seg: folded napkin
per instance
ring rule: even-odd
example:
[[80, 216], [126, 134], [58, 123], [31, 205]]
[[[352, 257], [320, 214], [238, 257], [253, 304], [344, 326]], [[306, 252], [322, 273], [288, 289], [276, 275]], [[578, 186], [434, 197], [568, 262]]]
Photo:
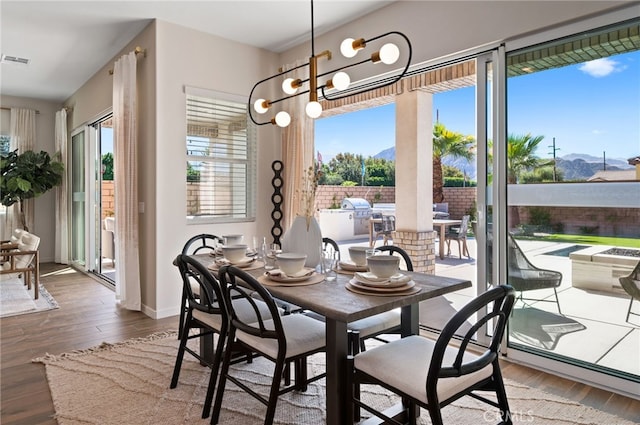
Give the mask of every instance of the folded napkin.
[[315, 269], [309, 268], [303, 268], [302, 270], [293, 275], [289, 275], [285, 274], [282, 270], [278, 269], [269, 270], [264, 273], [270, 277], [283, 278], [296, 278], [308, 276], [312, 275]]
[[397, 273], [388, 278], [384, 278], [378, 277], [370, 272], [356, 272], [354, 275], [357, 280], [363, 283], [368, 284], [384, 285], [399, 284], [397, 285], [408, 283], [411, 279], [411, 277], [401, 273]]

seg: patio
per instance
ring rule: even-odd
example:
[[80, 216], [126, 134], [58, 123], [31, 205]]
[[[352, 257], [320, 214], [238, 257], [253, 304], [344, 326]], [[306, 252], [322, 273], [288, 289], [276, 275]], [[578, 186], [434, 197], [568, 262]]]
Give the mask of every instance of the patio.
[[[510, 325], [511, 344], [534, 348], [550, 353], [568, 357], [584, 362], [635, 375], [640, 375], [640, 363], [629, 359], [637, 359], [640, 354], [640, 317], [631, 315], [630, 322], [624, 322], [629, 302], [629, 295], [576, 288], [571, 285], [572, 270], [570, 256], [547, 255], [553, 251], [566, 248], [572, 244], [540, 241], [517, 241], [528, 257], [536, 265], [561, 272], [563, 276], [562, 284], [558, 289], [558, 295], [563, 315], [558, 314], [556, 302], [529, 302], [526, 308], [520, 300], [516, 304]], [[436, 274], [444, 276], [470, 279], [475, 284], [470, 288], [420, 303], [420, 323], [423, 328], [440, 329], [454, 313], [476, 295], [476, 240], [470, 237], [467, 242], [472, 259], [456, 257], [457, 251], [452, 249], [453, 257], [445, 257], [442, 261], [436, 254]], [[343, 258], [348, 258], [348, 247], [354, 245], [368, 245], [368, 239], [338, 241]], [[529, 298], [553, 299], [553, 290], [528, 291]]]

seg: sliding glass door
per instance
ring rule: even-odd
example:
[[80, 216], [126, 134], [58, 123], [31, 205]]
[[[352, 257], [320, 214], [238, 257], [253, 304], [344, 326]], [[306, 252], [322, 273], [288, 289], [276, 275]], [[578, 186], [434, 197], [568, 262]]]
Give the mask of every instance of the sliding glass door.
[[115, 187], [113, 179], [113, 142], [111, 113], [90, 124], [74, 131], [72, 135], [71, 171], [72, 181], [72, 245], [72, 261], [75, 266], [99, 275], [111, 283], [115, 283], [115, 198]]
[[[519, 297], [509, 327], [509, 355], [623, 392], [636, 393], [640, 379], [640, 316], [627, 315], [631, 297], [621, 287], [619, 277], [629, 273], [640, 260], [640, 178], [638, 167], [632, 161], [640, 151], [640, 18], [577, 32], [572, 35], [513, 49], [507, 53], [507, 138], [505, 142], [507, 187], [506, 220], [508, 231], [501, 239], [507, 250], [507, 281], [516, 287]], [[631, 312], [640, 313], [640, 305], [635, 305]]]

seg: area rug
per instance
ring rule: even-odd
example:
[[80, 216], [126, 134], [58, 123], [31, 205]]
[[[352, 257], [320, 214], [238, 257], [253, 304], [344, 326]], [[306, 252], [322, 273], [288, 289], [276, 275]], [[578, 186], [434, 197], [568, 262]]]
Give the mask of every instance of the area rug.
[[39, 298], [35, 301], [33, 287], [29, 291], [21, 279], [13, 278], [0, 280], [0, 317], [6, 317], [23, 314], [44, 311], [59, 308], [58, 304], [48, 291], [41, 285], [39, 285]]
[[[104, 343], [99, 347], [55, 356], [50, 354], [32, 361], [44, 363], [58, 423], [62, 425], [97, 424], [103, 425], [144, 424], [208, 424], [209, 420], [201, 419], [201, 411], [209, 376], [208, 370], [186, 354], [177, 388], [168, 389], [178, 345], [175, 332], [163, 332], [146, 337], [113, 344]], [[604, 424], [629, 425], [633, 423], [573, 401], [559, 398], [535, 389], [507, 380], [506, 385], [514, 422], [538, 425], [599, 425]], [[324, 380], [318, 380], [304, 393], [292, 392], [281, 397], [278, 403], [275, 423], [281, 425], [325, 424], [325, 393]], [[262, 424], [265, 407], [229, 382], [225, 392], [220, 424], [243, 425]], [[499, 422], [498, 412], [470, 398], [466, 397], [443, 410], [445, 424], [472, 425]], [[271, 362], [256, 358], [253, 363], [242, 363], [234, 366], [234, 374], [263, 394], [267, 391]], [[395, 403], [395, 397], [375, 387], [364, 386], [362, 391], [370, 403], [380, 406]], [[315, 355], [310, 360], [311, 373], [324, 371], [324, 355]], [[420, 424], [429, 424], [428, 414], [423, 410]]]

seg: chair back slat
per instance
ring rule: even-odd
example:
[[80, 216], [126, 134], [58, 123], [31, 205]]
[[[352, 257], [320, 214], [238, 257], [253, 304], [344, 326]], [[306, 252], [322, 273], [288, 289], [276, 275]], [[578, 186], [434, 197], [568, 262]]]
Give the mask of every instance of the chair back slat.
[[183, 247], [182, 254], [203, 254], [209, 252], [214, 252], [217, 246], [221, 242], [221, 238], [211, 234], [200, 234], [192, 237], [185, 243]]

